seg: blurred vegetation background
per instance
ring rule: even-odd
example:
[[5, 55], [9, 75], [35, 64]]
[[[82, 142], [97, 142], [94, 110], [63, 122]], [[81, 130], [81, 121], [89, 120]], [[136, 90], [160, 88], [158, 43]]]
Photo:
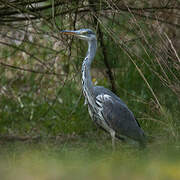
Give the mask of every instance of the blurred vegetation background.
[[[180, 0], [153, 0], [149, 1], [135, 0], [69, 0], [0, 0], [0, 138], [0, 175], [1, 179], [5, 179], [5, 173], [10, 179], [14, 178], [30, 179], [75, 178], [77, 174], [81, 174], [80, 178], [91, 174], [94, 179], [111, 179], [119, 177], [126, 179], [176, 179], [180, 178], [179, 170], [180, 130], [180, 27]], [[98, 41], [98, 49], [91, 71], [94, 84], [105, 86], [117, 94], [128, 106], [133, 112], [147, 134], [154, 137], [154, 141], [148, 145], [149, 152], [140, 153], [127, 145], [118, 143], [119, 153], [112, 155], [111, 143], [109, 135], [97, 129], [90, 118], [87, 109], [84, 105], [84, 100], [81, 87], [81, 65], [87, 49], [87, 43], [72, 37], [63, 36], [58, 32], [62, 30], [75, 30], [81, 28], [89, 28], [96, 32]], [[32, 141], [41, 143], [31, 145]], [[76, 165], [79, 169], [73, 169]], [[6, 144], [9, 140], [11, 143]]]
[[97, 131], [90, 119], [87, 112], [87, 108], [83, 106], [84, 100], [81, 89], [81, 65], [87, 49], [87, 44], [72, 37], [62, 37], [59, 31], [66, 29], [92, 28], [96, 33], [98, 40], [98, 51], [92, 66], [92, 74], [93, 82], [98, 85], [102, 85], [110, 89], [122, 98], [132, 110], [147, 134], [159, 137], [171, 138], [176, 141], [179, 137], [180, 97], [180, 60], [179, 56], [180, 34], [180, 26], [179, 1], [171, 0], [170, 1], [164, 0], [145, 2], [146, 1], [121, 1], [105, 0], [101, 1], [85, 0], [71, 0], [73, 1], [54, 0], [50, 1], [38, 0], [21, 1], [17, 0], [6, 1], [0, 0], [0, 25], [1, 27], [0, 36], [0, 129], [1, 135], [50, 135], [55, 136], [61, 134], [83, 134], [94, 131]]

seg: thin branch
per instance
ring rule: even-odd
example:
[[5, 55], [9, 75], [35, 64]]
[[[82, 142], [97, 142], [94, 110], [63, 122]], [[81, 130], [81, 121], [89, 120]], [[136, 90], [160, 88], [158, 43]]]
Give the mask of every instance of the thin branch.
[[54, 72], [48, 72], [38, 71], [31, 69], [24, 68], [15, 66], [14, 65], [6, 64], [0, 61], [0, 65], [3, 66], [10, 68], [19, 70], [26, 71], [33, 73], [42, 74], [53, 75], [60, 76], [64, 76], [66, 75], [56, 73]]
[[26, 53], [28, 55], [33, 58], [41, 64], [43, 65], [48, 69], [50, 68], [47, 66], [48, 65], [43, 62], [38, 58], [32, 54], [28, 52], [24, 49], [22, 49], [19, 47], [15, 46], [11, 44], [6, 43], [2, 41], [0, 41], [0, 44], [2, 44], [13, 48], [21, 51]]
[[165, 32], [165, 35], [167, 39], [171, 46], [171, 47], [173, 50], [176, 57], [180, 64], [180, 59], [173, 45], [171, 40], [169, 38], [167, 34]]

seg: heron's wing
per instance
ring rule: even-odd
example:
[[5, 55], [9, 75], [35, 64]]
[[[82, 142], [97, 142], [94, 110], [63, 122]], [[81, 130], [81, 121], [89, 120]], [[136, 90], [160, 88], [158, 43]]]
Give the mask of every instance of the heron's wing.
[[127, 108], [127, 106], [118, 101], [118, 100], [107, 94], [101, 94], [96, 97], [96, 103], [98, 106], [103, 117], [105, 121], [108, 125], [109, 126], [117, 132], [119, 132], [119, 133], [130, 137], [135, 135], [138, 131], [140, 127], [139, 124], [134, 117], [133, 113]]

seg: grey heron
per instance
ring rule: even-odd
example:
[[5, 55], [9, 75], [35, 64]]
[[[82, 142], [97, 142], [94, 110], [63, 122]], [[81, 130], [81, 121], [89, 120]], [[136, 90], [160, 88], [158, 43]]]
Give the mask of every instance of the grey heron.
[[145, 146], [146, 138], [144, 132], [135, 118], [131, 110], [127, 106], [119, 97], [109, 90], [101, 86], [94, 86], [91, 79], [91, 75], [90, 70], [92, 62], [96, 53], [97, 45], [97, 41], [95, 33], [90, 29], [82, 29], [74, 31], [66, 30], [60, 32], [67, 35], [73, 35], [79, 38], [88, 42], [88, 50], [85, 58], [82, 64], [82, 85], [83, 93], [85, 97], [85, 102], [88, 106], [88, 110], [91, 118], [95, 123], [97, 125], [110, 134], [112, 138], [112, 143], [113, 149], [115, 146], [115, 137], [116, 137], [122, 140], [126, 137], [138, 141], [140, 145]]

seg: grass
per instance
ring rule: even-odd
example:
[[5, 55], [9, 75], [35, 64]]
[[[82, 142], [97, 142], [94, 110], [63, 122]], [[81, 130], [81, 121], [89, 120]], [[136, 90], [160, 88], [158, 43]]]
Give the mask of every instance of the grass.
[[16, 180], [23, 179], [31, 180], [62, 179], [113, 179], [144, 179], [151, 180], [149, 179], [158, 180], [178, 180], [180, 177], [180, 155], [179, 151], [180, 147], [179, 144], [168, 144], [164, 142], [160, 142], [148, 145], [147, 149], [140, 151], [134, 146], [117, 142], [116, 151], [112, 153], [111, 143], [110, 139], [103, 135], [98, 136], [95, 134], [90, 136], [69, 138], [64, 137], [64, 139], [50, 140], [44, 139], [40, 142], [34, 142], [26, 141], [28, 142], [1, 143], [0, 158], [0, 179], [12, 179]]

